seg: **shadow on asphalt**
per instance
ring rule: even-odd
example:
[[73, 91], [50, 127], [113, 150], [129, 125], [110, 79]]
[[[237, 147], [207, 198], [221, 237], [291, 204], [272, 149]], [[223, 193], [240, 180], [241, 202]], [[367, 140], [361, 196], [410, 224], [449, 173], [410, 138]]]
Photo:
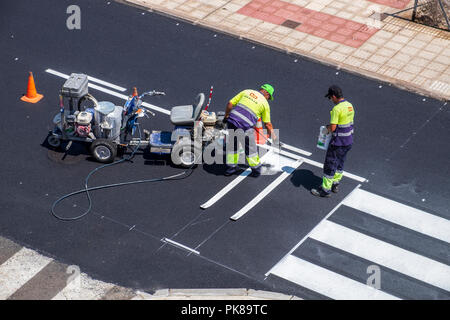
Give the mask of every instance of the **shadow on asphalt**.
[[302, 187], [309, 191], [313, 188], [316, 188], [321, 185], [322, 181], [322, 178], [315, 175], [312, 171], [303, 169], [298, 169], [293, 173], [291, 178], [290, 180], [294, 186], [298, 187]]
[[207, 165], [209, 164], [204, 164], [203, 166], [203, 170], [210, 174], [213, 174], [217, 176], [223, 176], [226, 169], [226, 165], [224, 164], [215, 164]]

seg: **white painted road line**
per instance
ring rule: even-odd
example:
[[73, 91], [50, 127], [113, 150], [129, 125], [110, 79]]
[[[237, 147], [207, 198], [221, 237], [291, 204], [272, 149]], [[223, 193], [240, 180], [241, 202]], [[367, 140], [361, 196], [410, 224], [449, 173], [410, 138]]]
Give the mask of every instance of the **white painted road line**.
[[213, 205], [229, 192], [236, 186], [241, 182], [251, 173], [251, 169], [249, 168], [243, 172], [236, 178], [227, 185], [209, 200], [205, 203], [200, 206], [200, 208], [205, 209], [209, 208]]
[[[279, 152], [282, 155], [293, 159], [298, 160], [302, 159], [305, 163], [321, 168], [323, 168], [323, 164], [313, 160], [301, 157], [295, 154], [282, 150], [278, 151], [275, 152]], [[360, 182], [364, 182], [368, 181], [367, 179], [350, 173], [345, 171], [343, 173], [344, 176], [357, 181]], [[271, 150], [275, 149], [275, 148], [265, 145], [258, 145], [258, 146], [267, 150]]]
[[[205, 209], [206, 209], [212, 206], [229, 192], [241, 182], [251, 173], [251, 168], [248, 168], [232, 181], [222, 189], [208, 201], [200, 206], [200, 208]], [[262, 156], [260, 160], [264, 163], [265, 158], [270, 154], [269, 152]]]
[[442, 289], [450, 291], [450, 266], [444, 264], [406, 250], [385, 242], [368, 236], [330, 221], [326, 220], [316, 227], [310, 235], [311, 238], [352, 254], [399, 272]]
[[303, 162], [302, 160], [298, 160], [291, 166], [293, 167], [288, 167], [283, 169], [283, 173], [261, 192], [253, 199], [246, 205], [235, 214], [229, 218], [235, 221], [244, 215], [254, 207], [262, 200], [280, 184], [294, 172]]
[[0, 266], [0, 300], [5, 300], [26, 283], [52, 261], [52, 259], [43, 256], [30, 249], [23, 248], [15, 254]]
[[[128, 99], [128, 96], [108, 89], [102, 87], [91, 83], [89, 83], [89, 87], [107, 94], [117, 97], [121, 99], [126, 100]], [[157, 111], [165, 114], [170, 115], [170, 111], [160, 107], [150, 104], [146, 102], [143, 102], [142, 105], [143, 107]], [[69, 78], [69, 75], [50, 69], [47, 69], [46, 72], [51, 74], [62, 78], [67, 79]]]
[[359, 282], [303, 260], [289, 254], [282, 263], [277, 265], [270, 273], [290, 281], [328, 297], [333, 299], [340, 300], [396, 300], [400, 299], [396, 297]]
[[114, 284], [106, 283], [101, 281], [95, 280], [83, 273], [82, 274], [70, 276], [74, 279], [69, 278], [67, 286], [51, 299], [54, 300], [98, 300], [105, 296], [108, 291], [114, 287]]
[[[287, 149], [307, 156], [311, 156], [312, 154], [312, 153], [296, 147], [283, 143], [280, 142], [279, 147]], [[264, 143], [265, 144], [258, 144], [258, 146], [265, 146], [273, 150], [278, 150], [278, 148], [276, 148], [271, 145], [270, 146]], [[267, 140], [272, 143], [272, 140], [270, 139]]]
[[184, 245], [167, 238], [163, 238], [162, 241], [165, 242], [169, 243], [175, 246], [183, 249], [190, 252], [195, 254], [200, 255], [200, 252], [191, 248], [188, 247]]
[[88, 76], [88, 80], [94, 82], [95, 82], [101, 85], [109, 87], [118, 91], [125, 92], [127, 89], [110, 83], [93, 77], [92, 76]]
[[[111, 88], [122, 92], [126, 91], [127, 89], [113, 84], [99, 79], [94, 77], [88, 76], [88, 80]], [[70, 76], [59, 72], [52, 69], [47, 69], [46, 72], [63, 78], [68, 79], [69, 77]]]
[[344, 200], [342, 204], [391, 222], [449, 243], [450, 243], [450, 221], [446, 219], [428, 213], [420, 210], [374, 194], [360, 189]]
[[280, 147], [283, 148], [296, 152], [300, 154], [306, 155], [307, 156], [311, 156], [312, 154], [312, 153], [301, 149], [284, 143], [280, 143]]

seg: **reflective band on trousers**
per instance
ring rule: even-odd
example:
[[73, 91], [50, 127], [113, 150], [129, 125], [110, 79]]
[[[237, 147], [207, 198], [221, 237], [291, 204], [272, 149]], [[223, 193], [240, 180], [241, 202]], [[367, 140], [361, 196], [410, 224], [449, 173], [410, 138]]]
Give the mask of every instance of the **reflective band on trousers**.
[[231, 153], [227, 154], [227, 164], [230, 165], [234, 165], [238, 164], [239, 158], [239, 153]]
[[260, 166], [260, 160], [259, 155], [258, 155], [251, 157], [247, 157], [247, 161], [250, 167], [256, 167]]
[[249, 126], [253, 127], [257, 121], [258, 118], [257, 117], [253, 111], [247, 107], [241, 104], [237, 104], [237, 107], [244, 109], [247, 112], [252, 116], [253, 116], [255, 120], [253, 121], [243, 114], [234, 108], [234, 109], [230, 112], [246, 122]]

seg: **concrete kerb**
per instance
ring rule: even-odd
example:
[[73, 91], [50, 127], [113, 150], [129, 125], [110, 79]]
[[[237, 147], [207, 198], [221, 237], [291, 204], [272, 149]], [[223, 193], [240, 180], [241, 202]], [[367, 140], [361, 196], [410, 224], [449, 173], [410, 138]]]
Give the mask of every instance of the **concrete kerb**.
[[139, 291], [136, 292], [136, 296], [132, 300], [302, 300], [301, 298], [291, 295], [287, 295], [279, 293], [267, 291], [248, 289], [241, 288], [227, 289], [217, 288], [219, 289], [163, 289], [157, 290], [154, 294], [150, 294]]
[[193, 19], [189, 16], [157, 5], [153, 5], [143, 6], [141, 0], [114, 0], [117, 2], [134, 6], [146, 11], [149, 11], [187, 23], [200, 26], [222, 34], [243, 40], [270, 48], [274, 50], [283, 52], [293, 56], [293, 58], [301, 58], [320, 63], [324, 65], [348, 72], [357, 75], [373, 80], [390, 84], [402, 89], [424, 96], [437, 99], [443, 101], [449, 101], [448, 97], [433, 91], [428, 90], [423, 87], [407, 81], [397, 79], [384, 75], [380, 75], [375, 72], [357, 67], [334, 61], [325, 57], [316, 55], [310, 52], [301, 54], [288, 47], [282, 47], [278, 44], [266, 39], [263, 42], [259, 39], [243, 34], [239, 34], [234, 30], [225, 27], [217, 28], [214, 24], [198, 19]]

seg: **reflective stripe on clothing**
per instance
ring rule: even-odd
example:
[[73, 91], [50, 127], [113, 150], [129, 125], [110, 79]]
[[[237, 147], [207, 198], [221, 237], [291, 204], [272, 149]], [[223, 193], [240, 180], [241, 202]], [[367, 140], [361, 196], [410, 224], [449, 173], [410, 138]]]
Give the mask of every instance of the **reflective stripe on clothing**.
[[333, 178], [333, 184], [339, 184], [343, 177], [343, 172], [336, 172]]
[[330, 124], [336, 124], [336, 129], [333, 133], [333, 137], [329, 145], [342, 146], [347, 146], [353, 144], [353, 139], [354, 127], [353, 129], [354, 121], [354, 115], [355, 113], [352, 104], [344, 100], [339, 103], [333, 107], [332, 111], [330, 112], [331, 116]]
[[230, 103], [234, 106], [238, 105], [242, 105], [251, 110], [257, 119], [261, 118], [264, 123], [270, 122], [270, 107], [268, 102], [262, 94], [261, 92], [254, 90], [249, 89], [242, 91], [237, 95], [230, 100]]
[[227, 165], [237, 165], [238, 163], [239, 157], [239, 153], [228, 153], [227, 156]]
[[[230, 130], [234, 130], [234, 134], [228, 134], [226, 143], [227, 163], [228, 166], [234, 166], [238, 164], [240, 159], [239, 155], [240, 144], [244, 143], [244, 148], [247, 162], [252, 169], [258, 168], [261, 164], [255, 139], [254, 138], [254, 130], [255, 129], [251, 128], [245, 131], [245, 135], [236, 135], [235, 133], [241, 131], [233, 124], [229, 122], [228, 127]], [[240, 141], [241, 140], [242, 136], [244, 141]], [[244, 161], [244, 159], [241, 160]]]
[[352, 135], [354, 132], [353, 128], [351, 131], [347, 132], [341, 132], [333, 133], [334, 136], [344, 137], [348, 137]]
[[258, 154], [256, 153], [252, 153], [254, 154], [249, 154], [246, 158], [248, 163], [250, 167], [256, 167], [261, 165], [260, 159]]
[[324, 175], [323, 177], [322, 184], [322, 188], [325, 192], [329, 192], [331, 189], [333, 185], [335, 185], [339, 184], [343, 177], [343, 173], [341, 172], [336, 172], [334, 176], [328, 176]]
[[[240, 103], [239, 103], [235, 106], [241, 108], [245, 110], [251, 114], [254, 118], [258, 119], [258, 117], [254, 111], [246, 106]], [[234, 111], [236, 109], [235, 107]]]
[[322, 182], [322, 188], [325, 192], [329, 193], [331, 189], [333, 184], [333, 180], [332, 178], [328, 178], [324, 176]]
[[335, 177], [336, 172], [342, 173], [344, 169], [344, 165], [348, 151], [351, 151], [352, 146], [338, 146], [330, 145], [327, 151], [324, 164], [323, 172], [324, 176], [328, 177], [330, 179], [336, 178]]
[[233, 120], [238, 128], [247, 129], [253, 127], [256, 123], [258, 119], [257, 117], [252, 110], [243, 105], [239, 104], [234, 108], [233, 108], [230, 114], [230, 118]]
[[347, 124], [339, 124], [339, 127], [342, 128], [347, 128], [353, 126], [353, 122], [351, 122]]

